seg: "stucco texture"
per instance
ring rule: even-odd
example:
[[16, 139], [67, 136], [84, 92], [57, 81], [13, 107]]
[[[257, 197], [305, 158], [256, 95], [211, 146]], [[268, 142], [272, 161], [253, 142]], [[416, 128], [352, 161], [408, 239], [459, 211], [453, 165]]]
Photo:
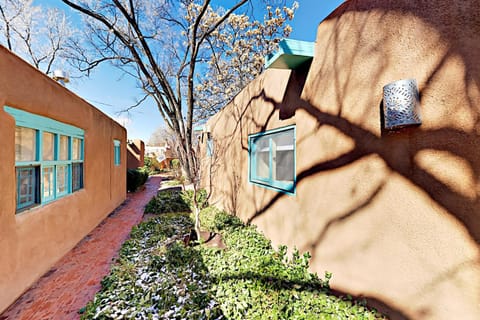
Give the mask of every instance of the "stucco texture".
[[[310, 67], [294, 71], [269, 69], [254, 81], [208, 123], [214, 140], [215, 154], [203, 160], [203, 185], [212, 191], [212, 203], [258, 226], [275, 245], [284, 244], [312, 253], [311, 269], [321, 274], [326, 270], [333, 273], [332, 286], [337, 291], [367, 298], [371, 305], [379, 308], [395, 319], [477, 319], [480, 312], [480, 203], [479, 199], [480, 147], [479, 131], [480, 91], [480, 10], [476, 1], [360, 1], [347, 1], [318, 26], [314, 57]], [[296, 194], [292, 196], [259, 187], [248, 182], [248, 134], [285, 126], [296, 123]], [[422, 125], [391, 132], [382, 128], [382, 87], [393, 81], [409, 78], [418, 80]]]
[[[0, 249], [2, 256], [0, 267], [0, 313], [37, 279], [74, 246], [126, 198], [126, 132], [124, 128], [95, 108], [80, 98], [5, 49], [0, 46], [0, 136], [2, 140], [2, 151], [0, 157]], [[15, 148], [15, 119], [3, 110], [6, 105], [81, 128], [85, 131], [84, 144], [84, 188], [48, 204], [30, 209], [16, 215]], [[121, 166], [114, 166], [113, 139], [121, 141]]]

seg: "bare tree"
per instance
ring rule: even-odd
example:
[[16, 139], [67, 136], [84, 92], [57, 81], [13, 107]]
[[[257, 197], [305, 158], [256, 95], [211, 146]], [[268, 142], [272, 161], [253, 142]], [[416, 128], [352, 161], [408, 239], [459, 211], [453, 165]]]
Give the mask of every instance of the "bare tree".
[[176, 139], [175, 134], [169, 129], [163, 125], [157, 128], [150, 136], [148, 141], [148, 145], [152, 146], [156, 146], [163, 145], [166, 143], [173, 146]]
[[54, 8], [45, 9], [39, 6], [33, 5], [33, 0], [3, 0], [0, 5], [0, 43], [5, 45], [9, 50], [13, 51], [40, 70], [48, 74], [56, 67], [65, 68], [65, 55], [67, 47], [66, 44], [68, 40], [74, 33], [74, 29], [68, 20], [64, 12]]
[[[209, 92], [205, 89], [201, 98], [195, 90], [199, 85], [203, 88], [214, 86], [218, 82], [212, 81], [207, 84], [198, 81], [199, 74], [217, 78], [219, 71], [230, 58], [220, 52], [230, 46], [233, 53], [242, 40], [248, 42], [247, 27], [240, 28], [241, 22], [250, 19], [247, 13], [251, 7], [245, 6], [250, 0], [239, 0], [228, 9], [211, 7], [210, 0], [197, 1], [191, 0], [167, 0], [159, 1], [137, 0], [61, 0], [67, 5], [83, 14], [85, 25], [84, 37], [73, 42], [71, 47], [76, 54], [71, 57], [79, 69], [88, 72], [100, 64], [107, 61], [118, 67], [137, 80], [139, 86], [145, 94], [134, 107], [139, 105], [149, 97], [154, 100], [167, 128], [176, 136], [178, 154], [187, 179], [194, 184], [194, 202], [196, 217], [195, 229], [199, 235], [198, 207], [196, 201], [196, 186], [198, 182], [199, 166], [193, 141], [193, 130], [195, 107], [201, 107], [205, 101], [220, 93], [231, 99], [236, 92]], [[289, 9], [284, 8], [287, 17], [282, 16], [282, 10], [273, 10], [279, 19], [271, 20], [271, 35], [284, 33], [283, 25], [291, 16]], [[257, 52], [262, 43], [242, 45], [242, 49], [249, 48], [250, 52]], [[258, 22], [249, 24], [251, 29], [260, 28], [264, 25]], [[234, 39], [234, 43], [229, 43], [227, 39]], [[218, 80], [222, 82], [222, 77], [218, 76]], [[245, 60], [244, 64], [252, 63]]]

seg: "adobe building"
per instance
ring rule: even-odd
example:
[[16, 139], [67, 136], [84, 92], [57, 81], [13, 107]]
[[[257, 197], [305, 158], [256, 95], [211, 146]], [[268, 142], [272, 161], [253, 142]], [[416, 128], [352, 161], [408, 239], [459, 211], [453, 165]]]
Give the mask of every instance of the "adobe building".
[[[321, 275], [327, 270], [333, 273], [331, 285], [338, 292], [366, 298], [371, 306], [377, 307], [395, 319], [478, 319], [480, 312], [480, 57], [480, 8], [477, 1], [351, 0], [345, 2], [319, 24], [311, 60], [306, 60], [308, 50], [303, 43], [289, 51], [287, 46], [268, 59], [270, 68], [240, 92], [233, 101], [207, 122], [209, 141], [203, 144], [202, 185], [212, 191], [211, 203], [258, 226], [275, 245], [284, 244], [312, 253], [311, 269]], [[390, 110], [384, 96], [384, 87], [400, 79], [415, 79], [419, 93], [412, 96], [420, 115], [407, 127], [390, 126]]]
[[150, 146], [147, 145], [145, 148], [145, 152], [148, 157], [155, 158], [158, 162], [160, 170], [168, 169], [172, 169], [172, 160], [178, 159], [173, 149], [168, 142], [163, 142], [163, 144]]
[[0, 158], [0, 249], [2, 256], [0, 267], [0, 313], [12, 303], [57, 261], [70, 250], [126, 198], [126, 132], [123, 127], [95, 108], [0, 45], [0, 135], [2, 143]]
[[134, 169], [145, 166], [144, 165], [145, 145], [143, 141], [138, 139], [134, 139], [136, 140], [128, 140], [126, 145], [127, 149], [127, 169]]

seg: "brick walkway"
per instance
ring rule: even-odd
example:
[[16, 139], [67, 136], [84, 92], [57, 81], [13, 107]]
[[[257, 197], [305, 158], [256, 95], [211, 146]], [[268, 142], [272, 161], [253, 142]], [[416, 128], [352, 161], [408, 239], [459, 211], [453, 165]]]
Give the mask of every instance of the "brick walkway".
[[153, 175], [148, 181], [144, 190], [133, 194], [129, 194], [126, 201], [110, 215], [57, 263], [10, 307], [0, 316], [0, 320], [44, 320], [48, 319], [61, 320], [79, 319], [78, 310], [85, 306], [87, 302], [91, 300], [100, 288], [100, 280], [109, 273], [111, 264], [115, 259], [122, 244], [128, 237], [132, 227], [141, 221], [145, 204], [155, 195], [161, 182], [161, 178]]

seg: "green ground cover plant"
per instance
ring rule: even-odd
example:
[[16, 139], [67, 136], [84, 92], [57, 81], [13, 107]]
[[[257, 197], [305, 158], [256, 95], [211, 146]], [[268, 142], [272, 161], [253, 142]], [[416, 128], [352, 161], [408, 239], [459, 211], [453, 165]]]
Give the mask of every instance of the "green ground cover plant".
[[[156, 196], [152, 198], [146, 206], [144, 212], [151, 214], [178, 213], [181, 212], [191, 212], [193, 209], [193, 191], [189, 190], [184, 191], [167, 189], [158, 192]], [[208, 205], [207, 200], [207, 193], [205, 189], [200, 189], [197, 193], [197, 201], [199, 208], [203, 209]]]
[[226, 245], [226, 249], [211, 248], [205, 245], [185, 246], [182, 237], [193, 227], [192, 216], [186, 213], [174, 213], [162, 214], [133, 228], [130, 239], [122, 246], [118, 260], [107, 277], [102, 282], [102, 289], [84, 309], [82, 319], [377, 319], [383, 317], [374, 310], [369, 310], [362, 304], [347, 298], [339, 298], [329, 293], [330, 274], [326, 273], [324, 280], [308, 271], [309, 254], [300, 255], [296, 249], [290, 257], [286, 247], [272, 248], [271, 243], [253, 226], [246, 226], [238, 219], [209, 206], [201, 212], [203, 227], [221, 234]]
[[174, 180], [162, 181], [162, 185], [167, 186], [182, 186], [182, 182], [179, 180], [178, 180], [172, 179]]
[[144, 211], [145, 213], [156, 214], [173, 213], [190, 212], [190, 207], [189, 202], [185, 201], [185, 197], [181, 191], [167, 189], [159, 191], [156, 196], [152, 198], [146, 206]]

